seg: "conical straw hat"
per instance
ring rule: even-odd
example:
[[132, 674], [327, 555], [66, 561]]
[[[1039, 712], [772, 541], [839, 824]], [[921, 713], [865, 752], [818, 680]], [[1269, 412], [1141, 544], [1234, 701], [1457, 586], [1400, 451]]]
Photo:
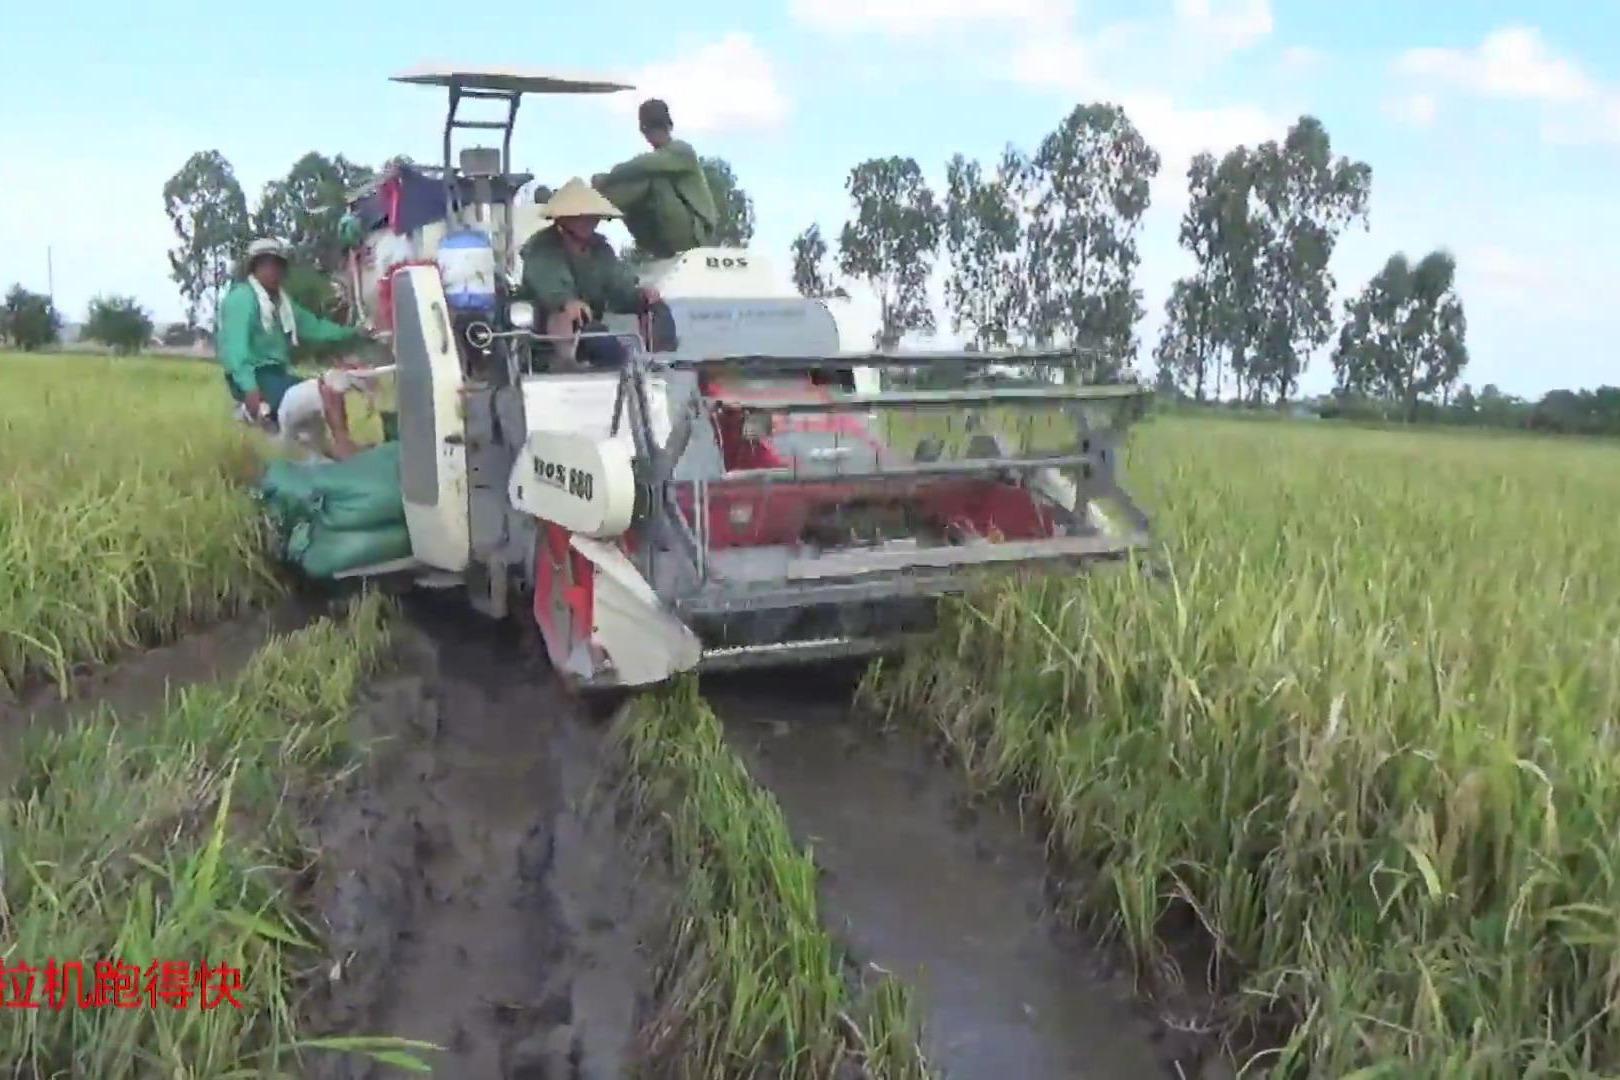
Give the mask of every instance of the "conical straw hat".
[[543, 207], [541, 213], [543, 217], [554, 219], [575, 216], [606, 218], [619, 218], [623, 216], [618, 208], [579, 177], [575, 177], [562, 186]]

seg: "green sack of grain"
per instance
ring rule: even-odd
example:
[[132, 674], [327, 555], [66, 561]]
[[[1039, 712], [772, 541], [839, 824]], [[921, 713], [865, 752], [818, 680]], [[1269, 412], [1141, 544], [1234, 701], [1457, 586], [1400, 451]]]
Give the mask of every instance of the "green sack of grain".
[[269, 464], [258, 489], [271, 515], [283, 532], [300, 522], [313, 522], [335, 530], [364, 530], [399, 524], [405, 521], [399, 472], [399, 443], [391, 442], [367, 450], [339, 463], [299, 463], [277, 459]]
[[295, 525], [310, 520], [320, 505], [313, 484], [313, 470], [311, 466], [280, 459], [269, 462], [258, 486], [258, 494], [271, 518], [284, 535]]
[[289, 537], [285, 557], [310, 578], [329, 579], [342, 572], [408, 557], [412, 552], [408, 529], [403, 523], [365, 529], [331, 529], [317, 523], [304, 522], [295, 527]]

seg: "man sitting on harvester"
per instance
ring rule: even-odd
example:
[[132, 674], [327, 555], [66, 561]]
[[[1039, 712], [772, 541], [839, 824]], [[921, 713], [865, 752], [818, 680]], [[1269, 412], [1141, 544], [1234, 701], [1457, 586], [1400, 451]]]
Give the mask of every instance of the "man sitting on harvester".
[[[607, 240], [596, 231], [602, 219], [623, 217], [617, 207], [576, 177], [551, 196], [541, 213], [554, 224], [537, 232], [522, 248], [524, 290], [536, 305], [548, 336], [568, 339], [581, 332], [606, 333], [601, 321], [607, 313], [637, 313], [660, 301], [656, 289], [638, 286], [634, 271], [620, 260]], [[558, 370], [576, 367], [582, 362], [596, 366], [615, 367], [625, 362], [625, 345], [613, 337], [587, 337], [579, 340], [554, 343]]]
[[342, 326], [315, 315], [295, 302], [282, 287], [289, 260], [283, 242], [265, 237], [250, 244], [246, 262], [246, 276], [227, 291], [220, 308], [215, 352], [225, 372], [228, 389], [253, 423], [270, 422], [287, 438], [324, 425], [331, 437], [333, 456], [343, 460], [356, 452], [348, 426], [344, 396], [351, 382], [340, 369], [312, 378], [298, 377], [290, 368], [292, 352], [302, 344], [345, 344], [366, 339], [360, 328]]
[[622, 211], [625, 225], [640, 250], [653, 259], [666, 259], [712, 242], [717, 216], [713, 196], [695, 150], [688, 143], [672, 138], [673, 124], [666, 102], [651, 98], [641, 104], [638, 115], [640, 131], [652, 149], [593, 177], [593, 186]]

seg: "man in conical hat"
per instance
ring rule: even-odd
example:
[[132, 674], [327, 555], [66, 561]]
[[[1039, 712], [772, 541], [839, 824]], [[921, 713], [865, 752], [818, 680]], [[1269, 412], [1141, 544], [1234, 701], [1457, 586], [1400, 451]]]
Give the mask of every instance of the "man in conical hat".
[[[559, 189], [544, 205], [541, 214], [554, 224], [538, 232], [523, 248], [523, 280], [525, 289], [538, 308], [548, 335], [568, 338], [582, 331], [602, 331], [601, 319], [608, 313], [636, 313], [659, 301], [657, 290], [639, 287], [633, 270], [619, 259], [606, 239], [596, 232], [601, 220], [622, 217], [619, 209], [577, 176]], [[612, 338], [587, 338], [578, 342], [579, 359], [600, 366], [611, 366], [624, 362], [624, 344]], [[560, 344], [557, 352], [561, 365], [572, 366], [575, 360], [572, 342]]]

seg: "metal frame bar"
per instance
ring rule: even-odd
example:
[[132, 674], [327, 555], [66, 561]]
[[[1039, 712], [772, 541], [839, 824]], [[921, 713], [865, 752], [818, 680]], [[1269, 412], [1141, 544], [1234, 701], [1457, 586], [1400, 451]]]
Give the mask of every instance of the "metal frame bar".
[[[508, 116], [502, 146], [502, 170], [504, 174], [509, 174], [513, 171], [511, 163], [511, 143], [517, 115], [522, 95], [518, 93], [513, 93], [510, 98]], [[512, 207], [508, 206], [508, 214], [510, 218]]]
[[977, 543], [959, 546], [921, 547], [895, 551], [844, 551], [789, 561], [786, 576], [789, 581], [806, 582], [871, 574], [890, 574], [924, 569], [958, 570], [964, 567], [1090, 557], [1108, 554], [1144, 541], [1145, 537], [1118, 538], [1104, 535], [1050, 537], [1039, 540]]
[[[453, 132], [458, 129], [503, 130], [501, 167], [503, 174], [511, 174], [511, 142], [523, 91], [503, 91], [466, 87], [457, 81], [451, 81], [448, 86], [449, 102], [442, 137], [443, 177], [447, 225], [454, 221], [454, 199], [456, 171], [452, 158]], [[492, 100], [504, 100], [509, 104], [506, 121], [474, 120], [458, 119], [459, 105], [463, 99]]]
[[849, 471], [807, 472], [792, 468], [737, 470], [709, 482], [712, 486], [724, 489], [767, 483], [839, 483], [997, 472], [1002, 470], [1033, 471], [1045, 468], [1071, 468], [1095, 463], [1095, 454], [1079, 453], [1033, 458], [967, 458], [936, 462], [911, 463], [873, 470]]
[[831, 638], [767, 644], [711, 648], [703, 652], [697, 668], [699, 672], [737, 671], [755, 667], [788, 664], [805, 664], [863, 657], [899, 651], [913, 643], [923, 641], [926, 635], [909, 634], [894, 638]]
[[709, 367], [755, 367], [779, 370], [809, 370], [843, 367], [909, 367], [926, 366], [943, 362], [961, 362], [977, 366], [1001, 366], [1039, 363], [1076, 365], [1088, 359], [1108, 355], [1101, 350], [1087, 349], [1050, 349], [1046, 350], [1011, 350], [992, 353], [962, 350], [890, 352], [882, 351], [840, 353], [833, 355], [780, 355], [745, 353], [671, 360], [668, 366], [693, 369]]
[[[1137, 534], [1120, 539], [1090, 538], [1058, 538], [1090, 540], [1088, 545], [1076, 545], [1041, 556], [1013, 557], [935, 566], [919, 565], [913, 556], [933, 550], [961, 551], [970, 549], [918, 549], [906, 553], [906, 570], [873, 571], [867, 580], [812, 578], [791, 579], [782, 585], [746, 585], [728, 588], [712, 585], [700, 592], [673, 600], [674, 609], [681, 615], [714, 617], [760, 611], [800, 608], [806, 604], [831, 605], [935, 597], [965, 591], [986, 574], [1033, 565], [1067, 563], [1090, 563], [1123, 559], [1133, 551], [1146, 550], [1149, 540], [1144, 534]], [[985, 544], [972, 549], [1006, 546]]]
[[[1032, 565], [1117, 560], [1152, 543], [1143, 518], [1112, 479], [1111, 462], [1101, 455], [1115, 446], [1113, 439], [1081, 427], [1080, 437], [1099, 440], [1082, 453], [1028, 458], [979, 458], [952, 462], [914, 463], [888, 471], [819, 475], [769, 470], [656, 484], [652, 496], [653, 527], [688, 546], [699, 584], [697, 593], [671, 599], [672, 605], [681, 615], [706, 616], [803, 606], [933, 596], [964, 591], [986, 573]], [[850, 551], [791, 561], [782, 582], [722, 586], [710, 579], [710, 487], [730, 488], [770, 482], [849, 482], [1020, 469], [1087, 467], [1107, 494], [1118, 496], [1131, 514], [1133, 528], [1123, 535], [1095, 534], [935, 548], [915, 548], [900, 552]], [[620, 392], [639, 455], [654, 461], [646, 378], [656, 365], [633, 334], [600, 332], [595, 336], [621, 336], [633, 341]], [[1071, 388], [1058, 402], [1132, 397], [1146, 392], [1130, 387]], [[692, 487], [692, 522], [687, 522], [675, 496], [677, 483]], [[1011, 400], [1038, 404], [1053, 398], [1047, 390], [1012, 395]], [[962, 396], [924, 398], [938, 405], [960, 404]], [[1005, 392], [987, 391], [979, 400], [1009, 400]], [[888, 401], [899, 406], [907, 395], [890, 396]], [[648, 580], [656, 582], [648, 555]], [[825, 401], [805, 407], [825, 410]], [[981, 353], [973, 358], [997, 362]]]
[[1151, 391], [1125, 385], [1098, 385], [1074, 387], [1028, 388], [1019, 387], [832, 395], [822, 398], [807, 397], [771, 400], [756, 400], [723, 396], [711, 398], [717, 406], [747, 412], [794, 413], [914, 407], [929, 408], [949, 408], [964, 405], [990, 405], [1002, 403], [1042, 406], [1063, 406], [1078, 402], [1127, 400], [1150, 397]]

